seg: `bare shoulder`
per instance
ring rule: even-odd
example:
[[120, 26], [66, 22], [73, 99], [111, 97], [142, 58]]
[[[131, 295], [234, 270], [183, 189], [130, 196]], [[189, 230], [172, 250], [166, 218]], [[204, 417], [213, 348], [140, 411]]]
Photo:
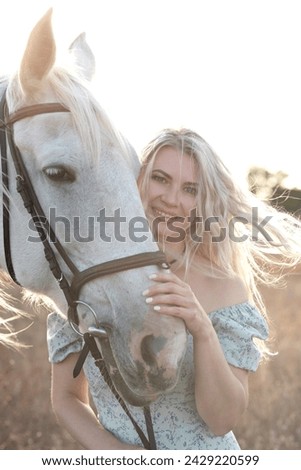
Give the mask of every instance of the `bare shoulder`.
[[195, 277], [191, 285], [194, 293], [204, 308], [208, 313], [218, 309], [245, 302], [249, 299], [248, 291], [243, 282], [239, 277], [231, 278], [214, 278], [200, 275]]
[[232, 305], [238, 303], [244, 302], [244, 301], [248, 300], [248, 292], [243, 282], [239, 277], [234, 277], [236, 278], [216, 279], [214, 280], [216, 285], [217, 292], [224, 292], [223, 296], [228, 305]]
[[248, 300], [248, 293], [246, 288], [242, 280], [238, 277], [234, 278], [218, 279], [212, 279], [209, 281], [211, 285], [211, 292], [214, 298], [210, 311], [221, 308], [226, 307], [244, 302]]
[[239, 293], [244, 293], [248, 292], [242, 280], [238, 276], [234, 278], [229, 278], [215, 279], [216, 283], [219, 284], [220, 287], [227, 288], [234, 292]]

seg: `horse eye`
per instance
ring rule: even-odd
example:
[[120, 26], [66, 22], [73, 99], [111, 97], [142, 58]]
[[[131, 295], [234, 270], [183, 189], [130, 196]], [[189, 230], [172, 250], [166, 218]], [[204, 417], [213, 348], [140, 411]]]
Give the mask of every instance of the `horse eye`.
[[62, 166], [55, 166], [51, 167], [48, 167], [43, 170], [44, 173], [47, 177], [49, 179], [52, 181], [59, 182], [63, 181], [66, 182], [72, 182], [76, 179], [75, 178], [74, 174], [69, 170]]

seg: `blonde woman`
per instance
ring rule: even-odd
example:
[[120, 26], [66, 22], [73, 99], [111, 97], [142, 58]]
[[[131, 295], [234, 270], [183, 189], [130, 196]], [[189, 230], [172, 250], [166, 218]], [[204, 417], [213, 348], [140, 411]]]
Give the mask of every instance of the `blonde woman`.
[[[181, 318], [185, 323], [189, 334], [188, 346], [178, 383], [173, 390], [156, 400], [151, 406], [151, 410], [158, 449], [240, 449], [232, 430], [248, 406], [248, 375], [256, 370], [263, 355], [269, 353], [265, 344], [268, 334], [266, 314], [258, 289], [259, 284], [275, 284], [284, 276], [284, 271], [297, 265], [301, 259], [301, 224], [297, 219], [277, 211], [256, 199], [252, 194], [239, 188], [222, 162], [206, 142], [197, 133], [184, 129], [179, 131], [167, 129], [161, 132], [144, 150], [138, 184], [147, 217], [157, 241], [170, 263], [170, 272], [151, 277], [149, 288], [143, 294], [146, 302], [162, 315], [171, 315]], [[74, 381], [71, 372], [82, 346], [68, 325], [62, 323], [60, 328], [50, 320], [49, 335], [50, 358], [53, 363], [53, 406], [58, 417], [86, 449], [127, 449], [140, 448], [139, 439], [121, 408], [111, 404], [109, 392], [91, 369]], [[101, 419], [97, 419], [89, 405], [88, 384]], [[139, 424], [143, 427], [143, 416], [139, 408], [132, 408], [133, 415]]]

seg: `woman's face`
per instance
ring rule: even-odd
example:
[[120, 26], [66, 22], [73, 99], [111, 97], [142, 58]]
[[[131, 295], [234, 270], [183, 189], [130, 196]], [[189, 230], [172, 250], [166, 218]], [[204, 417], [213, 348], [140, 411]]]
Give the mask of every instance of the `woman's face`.
[[146, 194], [146, 213], [151, 224], [154, 228], [158, 238], [172, 237], [178, 241], [180, 232], [183, 234], [190, 224], [191, 211], [196, 207], [196, 198], [198, 190], [197, 176], [198, 172], [197, 165], [194, 159], [186, 153], [182, 154], [179, 150], [169, 146], [161, 149], [157, 154], [150, 177], [148, 194]]

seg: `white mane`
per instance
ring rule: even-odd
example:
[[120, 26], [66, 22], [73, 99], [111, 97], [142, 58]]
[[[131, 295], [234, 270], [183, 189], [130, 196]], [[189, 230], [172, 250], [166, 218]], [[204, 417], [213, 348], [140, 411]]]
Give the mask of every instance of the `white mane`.
[[[89, 88], [90, 84], [79, 76], [75, 75], [72, 71], [61, 67], [54, 67], [47, 77], [47, 84], [60, 103], [70, 110], [74, 123], [76, 129], [82, 141], [87, 157], [97, 161], [101, 153], [102, 143], [104, 142], [120, 149], [120, 157], [125, 157], [129, 164], [133, 166], [133, 152], [126, 140], [114, 126], [103, 109], [94, 97]], [[25, 95], [20, 84], [18, 74], [16, 74], [10, 81], [7, 91], [7, 101], [10, 112], [13, 112], [27, 105]], [[2, 77], [2, 81], [6, 80]]]

